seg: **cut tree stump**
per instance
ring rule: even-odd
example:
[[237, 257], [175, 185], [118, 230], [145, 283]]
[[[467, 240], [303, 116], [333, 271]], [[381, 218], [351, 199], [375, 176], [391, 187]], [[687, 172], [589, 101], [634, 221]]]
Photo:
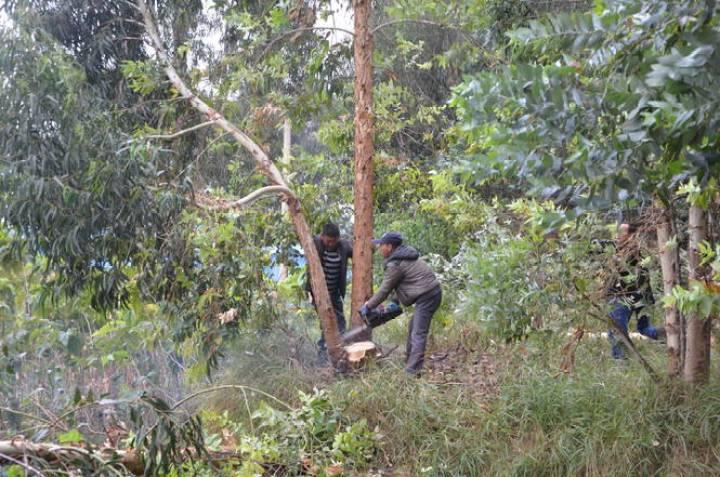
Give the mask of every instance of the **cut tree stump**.
[[354, 371], [362, 369], [371, 361], [382, 356], [380, 349], [371, 341], [360, 341], [343, 347], [347, 356], [348, 367], [352, 371]]

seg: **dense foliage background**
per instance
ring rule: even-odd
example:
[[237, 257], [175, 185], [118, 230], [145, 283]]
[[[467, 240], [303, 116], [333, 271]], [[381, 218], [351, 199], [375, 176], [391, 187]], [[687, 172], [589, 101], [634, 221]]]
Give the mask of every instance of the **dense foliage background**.
[[[714, 362], [706, 386], [694, 390], [660, 376], [668, 358], [661, 343], [635, 343], [657, 375], [651, 376], [635, 361], [612, 363], [607, 343], [595, 335], [607, 330], [605, 289], [612, 253], [597, 251], [595, 239], [613, 239], [618, 222], [631, 220], [641, 225], [639, 240], [658, 303], [649, 312], [654, 323], [663, 323], [666, 306], [711, 322], [718, 312], [718, 179], [720, 28], [715, 1], [571, 0], [376, 1], [373, 5], [376, 140], [375, 231], [398, 230], [430, 263], [443, 284], [444, 302], [433, 322], [427, 376], [418, 381], [402, 378], [394, 347], [405, 341], [405, 318], [378, 329], [375, 338], [391, 354], [358, 378], [338, 379], [315, 361], [318, 321], [304, 291], [305, 271], [297, 238], [279, 201], [268, 196], [243, 209], [215, 213], [197, 206], [197, 197], [241, 197], [264, 184], [245, 151], [220, 130], [195, 126], [205, 121], [171, 87], [146, 41], [140, 15], [132, 2], [16, 0], [2, 6], [0, 71], [0, 440], [21, 435], [33, 441], [142, 450], [146, 475], [405, 475], [715, 475], [720, 469], [720, 406]], [[351, 18], [351, 6], [336, 1], [166, 1], [154, 2], [160, 30], [177, 69], [201, 97], [252, 137], [279, 165], [298, 197], [314, 232], [334, 220], [349, 237], [353, 227], [353, 146], [352, 35], [333, 22]], [[693, 251], [689, 215], [694, 206], [706, 214], [707, 232], [697, 253], [707, 271], [702, 280], [691, 280]], [[678, 284], [663, 301], [663, 275], [657, 250], [666, 245], [679, 256]], [[113, 456], [83, 456], [76, 465], [91, 476], [126, 473]], [[672, 215], [673, 243], [659, 244], [654, 228], [664, 210]], [[293, 125], [291, 159], [282, 162], [282, 125], [286, 118]], [[28, 468], [5, 459], [0, 441], [0, 476], [22, 475]], [[71, 475], [40, 457], [30, 461], [47, 475]], [[383, 277], [379, 259], [374, 279]]]

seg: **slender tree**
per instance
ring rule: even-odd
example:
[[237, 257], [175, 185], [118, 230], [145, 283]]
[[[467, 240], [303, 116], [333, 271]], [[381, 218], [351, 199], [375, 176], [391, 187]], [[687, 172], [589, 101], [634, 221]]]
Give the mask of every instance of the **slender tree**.
[[[711, 334], [711, 318], [698, 312], [693, 312], [686, 323], [686, 351], [683, 374], [683, 379], [690, 383], [704, 383], [708, 380], [710, 359], [709, 349]], [[702, 243], [707, 239], [706, 212], [697, 203], [690, 206], [689, 215], [688, 273], [690, 286], [696, 285], [704, 287], [704, 281], [708, 279], [708, 267], [703, 265], [700, 249]]]
[[343, 357], [335, 316], [326, 285], [324, 274], [317, 251], [314, 245], [312, 235], [301, 209], [300, 202], [296, 196], [288, 187], [284, 177], [268, 155], [247, 135], [204, 101], [187, 86], [174, 67], [170, 58], [166, 52], [149, 8], [144, 0], [138, 0], [137, 5], [141, 12], [147, 33], [156, 51], [165, 73], [172, 84], [177, 90], [194, 108], [205, 116], [210, 124], [226, 131], [245, 149], [249, 152], [259, 170], [269, 181], [272, 185], [257, 191], [254, 195], [265, 193], [281, 193], [288, 206], [289, 213], [307, 260], [316, 306], [333, 364], [338, 365]]
[[356, 312], [372, 293], [372, 247], [371, 240], [373, 232], [373, 194], [374, 172], [373, 166], [374, 144], [373, 91], [373, 38], [370, 28], [370, 17], [372, 9], [372, 0], [353, 0], [355, 38], [354, 43], [355, 77], [354, 89], [355, 109], [354, 162], [355, 168], [354, 191], [354, 207], [355, 214], [352, 277], [351, 315], [353, 324], [359, 324], [360, 317]]
[[[657, 235], [660, 261], [662, 272], [664, 297], [671, 296], [674, 288], [679, 285], [679, 268], [676, 239], [672, 221], [671, 211], [658, 200], [657, 207], [658, 212]], [[684, 354], [681, 346], [683, 329], [677, 304], [671, 304], [665, 307], [665, 326], [667, 338], [668, 364], [668, 374], [673, 377], [678, 377], [683, 369], [683, 362]]]

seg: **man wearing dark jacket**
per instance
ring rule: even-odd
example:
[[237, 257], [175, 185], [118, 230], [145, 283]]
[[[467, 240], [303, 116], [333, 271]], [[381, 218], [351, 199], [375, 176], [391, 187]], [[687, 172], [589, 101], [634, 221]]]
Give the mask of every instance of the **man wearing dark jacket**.
[[408, 374], [419, 375], [423, 365], [427, 340], [433, 315], [441, 304], [442, 296], [440, 284], [430, 267], [421, 259], [417, 250], [409, 246], [403, 245], [403, 237], [397, 232], [389, 232], [372, 242], [383, 256], [385, 275], [379, 290], [361, 307], [361, 313], [365, 314], [382, 303], [394, 289], [399, 301], [406, 306], [415, 305], [415, 311], [410, 321], [406, 349], [406, 365], [405, 370]]
[[[352, 258], [353, 251], [352, 244], [348, 241], [340, 238], [339, 227], [333, 223], [328, 223], [324, 225], [321, 235], [314, 237], [315, 246], [318, 252], [325, 276], [326, 283], [335, 314], [339, 333], [344, 333], [346, 325], [343, 308], [343, 302], [346, 292], [347, 276], [347, 261]], [[325, 339], [321, 328], [321, 337], [318, 343], [321, 359], [326, 359], [327, 353]], [[305, 286], [308, 292], [312, 292], [309, 278]]]

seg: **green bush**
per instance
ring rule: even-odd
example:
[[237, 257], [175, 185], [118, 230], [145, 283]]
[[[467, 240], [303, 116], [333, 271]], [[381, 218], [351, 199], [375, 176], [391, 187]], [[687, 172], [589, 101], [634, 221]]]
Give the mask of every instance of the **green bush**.
[[[343, 416], [342, 410], [331, 402], [326, 392], [316, 390], [309, 394], [299, 392], [300, 406], [281, 410], [262, 402], [253, 414], [249, 427], [230, 420], [226, 412], [219, 416], [210, 414], [211, 422], [224, 436], [232, 435], [242, 455], [240, 470], [232, 475], [249, 476], [263, 474], [270, 468], [281, 469], [282, 475], [301, 475], [308, 474], [322, 476], [338, 471], [346, 472], [351, 469], [364, 469], [375, 454], [376, 436], [364, 420], [351, 421]], [[217, 435], [211, 435], [207, 441], [217, 446], [222, 439]]]
[[492, 335], [508, 342], [525, 338], [533, 329], [566, 330], [571, 322], [576, 325], [585, 324], [590, 306], [587, 300], [603, 285], [597, 279], [600, 263], [589, 251], [590, 239], [602, 231], [596, 217], [587, 217], [573, 224], [564, 222], [561, 214], [553, 205], [529, 200], [518, 200], [505, 207], [495, 204], [490, 215], [475, 236], [475, 240], [462, 251], [463, 256], [453, 260], [464, 265], [466, 281], [461, 300], [460, 309], [464, 315], [480, 321]]

